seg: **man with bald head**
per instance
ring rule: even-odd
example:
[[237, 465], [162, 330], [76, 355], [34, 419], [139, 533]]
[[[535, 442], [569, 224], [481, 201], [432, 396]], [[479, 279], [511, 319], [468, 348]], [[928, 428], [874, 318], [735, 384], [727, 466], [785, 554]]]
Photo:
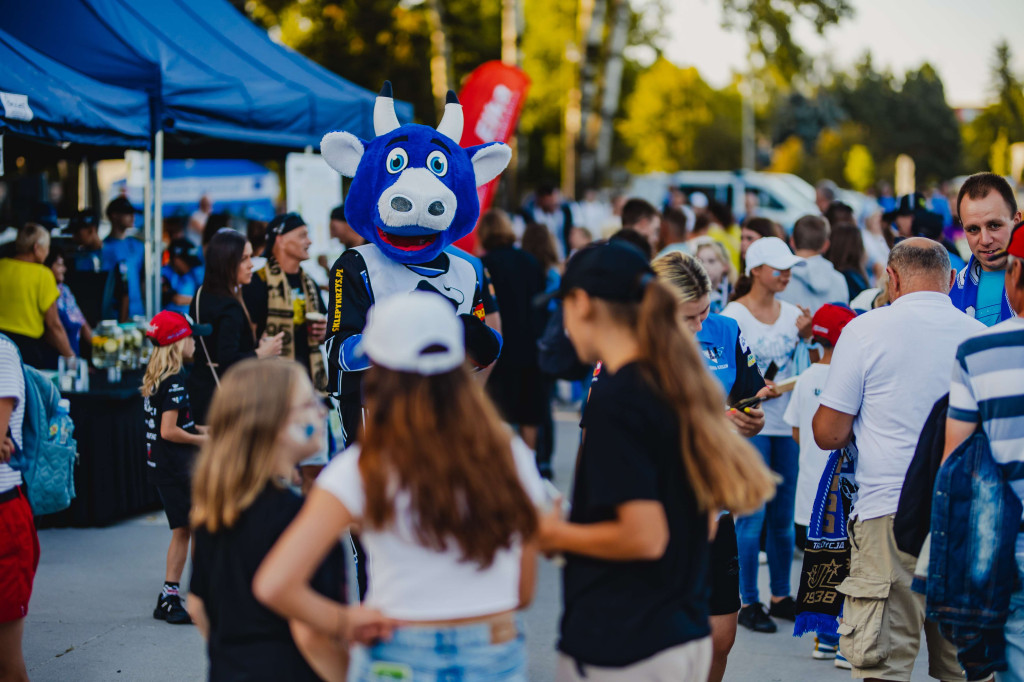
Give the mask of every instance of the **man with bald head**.
[[897, 549], [892, 524], [906, 473], [925, 421], [935, 402], [947, 392], [959, 343], [985, 329], [983, 324], [955, 308], [949, 297], [954, 275], [946, 249], [939, 243], [923, 238], [908, 238], [891, 250], [887, 266], [890, 305], [861, 315], [846, 326], [834, 350], [830, 371], [813, 424], [816, 443], [826, 451], [844, 447], [856, 436], [858, 497], [852, 510], [850, 575], [838, 588], [846, 596], [839, 648], [853, 665], [854, 677], [883, 680], [910, 680], [923, 629], [927, 637], [930, 675], [939, 680], [963, 680], [955, 648], [940, 635], [937, 625], [924, 622], [925, 597], [910, 590], [916, 558]]

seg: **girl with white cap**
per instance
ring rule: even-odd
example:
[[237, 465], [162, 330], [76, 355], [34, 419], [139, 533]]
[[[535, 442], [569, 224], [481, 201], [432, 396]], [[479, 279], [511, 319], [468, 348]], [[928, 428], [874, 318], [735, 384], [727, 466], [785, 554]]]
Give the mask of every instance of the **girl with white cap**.
[[[739, 624], [758, 632], [775, 632], [777, 628], [769, 615], [788, 620], [795, 619], [795, 603], [791, 596], [790, 571], [795, 542], [794, 511], [799, 449], [791, 437], [791, 429], [783, 418], [790, 394], [785, 393], [764, 403], [765, 425], [761, 433], [750, 439], [771, 469], [782, 477], [775, 497], [764, 507], [749, 516], [735, 518], [739, 554], [741, 603]], [[804, 260], [794, 255], [784, 241], [776, 237], [764, 237], [753, 242], [745, 254], [745, 272], [750, 284], [749, 292], [728, 304], [721, 314], [737, 320], [742, 335], [756, 358], [758, 366], [769, 385], [796, 375], [794, 355], [801, 339], [811, 339], [811, 312], [777, 299], [777, 295], [787, 288], [792, 268]], [[768, 520], [766, 545], [772, 600], [769, 610], [759, 602], [757, 583], [761, 528]]]
[[531, 600], [535, 570], [536, 505], [544, 500], [544, 489], [533, 460], [533, 453], [506, 427], [465, 365], [464, 330], [450, 303], [437, 294], [417, 292], [386, 298], [370, 310], [361, 348], [373, 363], [363, 383], [366, 413], [362, 440], [334, 459], [319, 477], [302, 511], [265, 560], [253, 583], [257, 597], [281, 615], [315, 624], [319, 602], [308, 583], [312, 570], [344, 530], [357, 523], [369, 558], [370, 588], [365, 602], [391, 618], [396, 626], [390, 639], [355, 651], [350, 680], [437, 679], [526, 681], [525, 645], [516, 611]]

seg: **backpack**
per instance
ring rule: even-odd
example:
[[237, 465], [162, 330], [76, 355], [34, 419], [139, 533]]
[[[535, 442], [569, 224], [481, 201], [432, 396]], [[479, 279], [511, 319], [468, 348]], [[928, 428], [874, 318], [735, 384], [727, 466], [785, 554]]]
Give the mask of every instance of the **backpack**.
[[73, 424], [68, 416], [57, 412], [61, 396], [54, 383], [38, 370], [22, 363], [25, 386], [25, 408], [21, 448], [11, 457], [10, 466], [21, 473], [24, 483], [24, 489], [35, 517], [66, 510], [76, 495], [74, 484], [74, 468], [77, 461], [77, 443], [72, 436]]

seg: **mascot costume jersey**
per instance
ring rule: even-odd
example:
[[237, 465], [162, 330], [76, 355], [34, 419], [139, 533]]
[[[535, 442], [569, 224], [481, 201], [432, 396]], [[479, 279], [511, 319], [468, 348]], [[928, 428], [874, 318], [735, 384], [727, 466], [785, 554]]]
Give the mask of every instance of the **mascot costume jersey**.
[[361, 378], [370, 361], [358, 349], [368, 310], [377, 300], [418, 290], [432, 291], [450, 301], [464, 324], [467, 357], [480, 368], [490, 365], [499, 355], [502, 337], [484, 323], [482, 285], [473, 266], [463, 258], [450, 257], [444, 249], [474, 229], [480, 210], [476, 188], [499, 176], [512, 156], [508, 146], [497, 142], [466, 148], [460, 147], [463, 125], [462, 108], [453, 92], [449, 91], [443, 117], [437, 128], [415, 124], [400, 125], [395, 113], [390, 82], [386, 82], [374, 106], [374, 139], [366, 142], [347, 132], [329, 132], [321, 142], [322, 157], [336, 172], [353, 179], [345, 204], [345, 219], [368, 243], [345, 252], [332, 267], [327, 338], [329, 392], [338, 396], [346, 445], [352, 441], [361, 422]]

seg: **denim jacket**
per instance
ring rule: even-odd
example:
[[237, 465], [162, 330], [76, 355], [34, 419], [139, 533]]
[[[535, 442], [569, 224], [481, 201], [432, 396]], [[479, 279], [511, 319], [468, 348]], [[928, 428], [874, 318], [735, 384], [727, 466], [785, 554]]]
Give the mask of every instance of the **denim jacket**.
[[1002, 628], [1008, 616], [1011, 594], [1016, 590], [1017, 568], [1015, 556], [1016, 538], [1021, 525], [1022, 505], [993, 458], [988, 439], [983, 432], [978, 431], [956, 449], [941, 467], [936, 478], [931, 518], [931, 545], [927, 587], [927, 618], [936, 622], [985, 629]]
[[989, 679], [993, 672], [1007, 669], [1004, 628], [1009, 613], [1010, 597], [1017, 588], [1016, 540], [1021, 524], [1022, 505], [993, 458], [987, 436], [979, 430], [956, 449], [941, 467], [936, 478], [931, 515], [931, 541], [927, 584], [926, 617], [938, 624], [943, 636], [957, 647], [957, 656], [970, 681]]

